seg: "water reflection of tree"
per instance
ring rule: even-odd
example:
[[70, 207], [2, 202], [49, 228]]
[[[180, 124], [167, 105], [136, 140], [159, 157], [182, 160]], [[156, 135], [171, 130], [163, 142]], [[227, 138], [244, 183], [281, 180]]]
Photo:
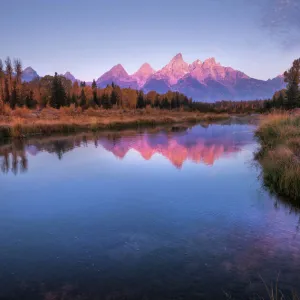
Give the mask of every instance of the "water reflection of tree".
[[8, 173], [10, 170], [13, 174], [24, 173], [28, 168], [28, 162], [26, 154], [24, 142], [20, 140], [19, 140], [12, 143], [11, 144], [0, 147], [0, 157], [1, 171], [4, 173]]

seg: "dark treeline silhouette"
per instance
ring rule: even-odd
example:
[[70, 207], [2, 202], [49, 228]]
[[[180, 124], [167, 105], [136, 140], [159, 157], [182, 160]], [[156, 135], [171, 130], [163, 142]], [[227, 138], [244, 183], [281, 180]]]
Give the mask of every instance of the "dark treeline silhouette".
[[261, 113], [265, 111], [265, 104], [267, 100], [253, 100], [249, 101], [219, 101], [214, 103], [196, 102], [192, 102], [190, 105], [191, 109], [196, 110], [207, 113], [223, 113], [236, 114], [257, 113]]

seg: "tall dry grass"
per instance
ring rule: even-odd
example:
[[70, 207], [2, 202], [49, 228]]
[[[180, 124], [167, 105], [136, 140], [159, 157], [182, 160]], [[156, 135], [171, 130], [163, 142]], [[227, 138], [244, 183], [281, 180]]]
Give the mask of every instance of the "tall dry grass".
[[0, 137], [13, 137], [17, 138], [35, 135], [48, 135], [52, 133], [65, 133], [86, 130], [116, 129], [145, 126], [151, 126], [164, 124], [192, 122], [194, 123], [202, 121], [208, 122], [225, 119], [229, 117], [227, 114], [205, 114], [197, 112], [172, 111], [148, 108], [136, 110], [115, 109], [107, 110], [90, 108], [84, 111], [80, 108], [76, 108], [75, 106], [63, 107], [58, 110], [48, 107], [42, 110], [30, 110], [26, 108], [18, 108], [12, 111], [9, 107], [5, 106], [0, 115]]
[[281, 195], [286, 196], [300, 204], [300, 116], [292, 115], [285, 113], [269, 114], [261, 123], [256, 132], [256, 134], [261, 144], [261, 149], [256, 155], [256, 157], [262, 165], [264, 182], [266, 186], [270, 188], [271, 192], [275, 192]]

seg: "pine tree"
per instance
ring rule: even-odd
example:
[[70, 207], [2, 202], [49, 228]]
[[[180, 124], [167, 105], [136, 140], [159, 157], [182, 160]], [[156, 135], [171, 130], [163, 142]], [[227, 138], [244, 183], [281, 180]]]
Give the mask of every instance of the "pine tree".
[[3, 103], [5, 98], [4, 93], [4, 76], [5, 76], [3, 68], [3, 63], [1, 59], [0, 60], [0, 102]]
[[160, 103], [159, 96], [158, 93], [155, 98], [154, 105], [154, 107], [160, 107]]
[[96, 89], [97, 87], [97, 85], [95, 79], [93, 79], [92, 85], [92, 89]]
[[170, 107], [167, 97], [164, 97], [161, 103], [161, 108], [165, 109], [169, 109]]
[[85, 93], [84, 88], [82, 88], [80, 98], [80, 106], [83, 108], [85, 108], [87, 103], [86, 101], [86, 97]]
[[34, 108], [36, 105], [37, 104], [35, 100], [34, 99], [34, 94], [32, 90], [30, 90], [29, 94], [26, 96], [25, 101], [25, 105], [29, 108]]
[[22, 71], [22, 65], [20, 60], [19, 59], [15, 59], [14, 61], [14, 65], [15, 77], [13, 84], [12, 97], [14, 99], [11, 99], [11, 107], [15, 108], [16, 105], [21, 106], [25, 103], [21, 103], [21, 95]]
[[6, 103], [10, 103], [11, 94], [12, 90], [12, 76], [13, 70], [10, 58], [8, 56], [7, 59], [5, 61], [6, 68], [5, 85], [5, 101]]
[[143, 108], [147, 105], [145, 103], [143, 91], [139, 91], [137, 101], [137, 108]]
[[9, 81], [8, 76], [5, 76], [4, 85], [4, 102], [8, 104], [9, 102], [10, 104], [10, 96]]
[[296, 59], [293, 63], [292, 67], [289, 70], [284, 73], [284, 79], [287, 84], [287, 92], [288, 108], [292, 108], [300, 106], [299, 92], [300, 74], [300, 59]]
[[13, 86], [12, 93], [10, 99], [10, 106], [12, 109], [16, 109], [15, 108], [18, 102], [18, 98], [17, 85], [16, 81], [13, 82]]
[[14, 62], [14, 70], [16, 74], [16, 81], [17, 85], [20, 85], [21, 83], [22, 69], [22, 65], [20, 60], [19, 59], [15, 59]]
[[92, 105], [98, 105], [99, 107], [99, 101], [97, 95], [97, 85], [95, 79], [93, 79], [92, 86], [93, 94]]
[[117, 103], [117, 94], [115, 90], [115, 88], [112, 89], [114, 90], [112, 90], [110, 99], [111, 101], [111, 105], [116, 105]]
[[65, 106], [66, 104], [66, 98], [67, 98], [65, 90], [60, 77], [59, 77], [57, 73], [56, 72], [52, 82], [50, 104], [53, 108], [57, 108], [58, 110], [61, 106]]
[[106, 94], [104, 93], [102, 96], [101, 102], [104, 109], [108, 109], [111, 108], [111, 104], [110, 97]]

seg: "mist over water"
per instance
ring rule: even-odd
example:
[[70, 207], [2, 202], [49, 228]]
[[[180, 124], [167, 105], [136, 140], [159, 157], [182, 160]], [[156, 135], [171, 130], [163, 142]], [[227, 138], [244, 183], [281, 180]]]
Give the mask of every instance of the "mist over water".
[[279, 273], [280, 288], [284, 291], [299, 290], [300, 262], [299, 211], [289, 204], [269, 195], [262, 187], [259, 168], [253, 161], [253, 153], [258, 146], [253, 136], [254, 126], [237, 124], [225, 125], [215, 124], [206, 126], [159, 128], [137, 131], [111, 132], [42, 138], [20, 141], [7, 142], [0, 146], [0, 183], [1, 195], [0, 218], [0, 299], [221, 299], [228, 295], [235, 299], [247, 299], [257, 294], [265, 296], [266, 292], [260, 276], [268, 283], [276, 280]]

